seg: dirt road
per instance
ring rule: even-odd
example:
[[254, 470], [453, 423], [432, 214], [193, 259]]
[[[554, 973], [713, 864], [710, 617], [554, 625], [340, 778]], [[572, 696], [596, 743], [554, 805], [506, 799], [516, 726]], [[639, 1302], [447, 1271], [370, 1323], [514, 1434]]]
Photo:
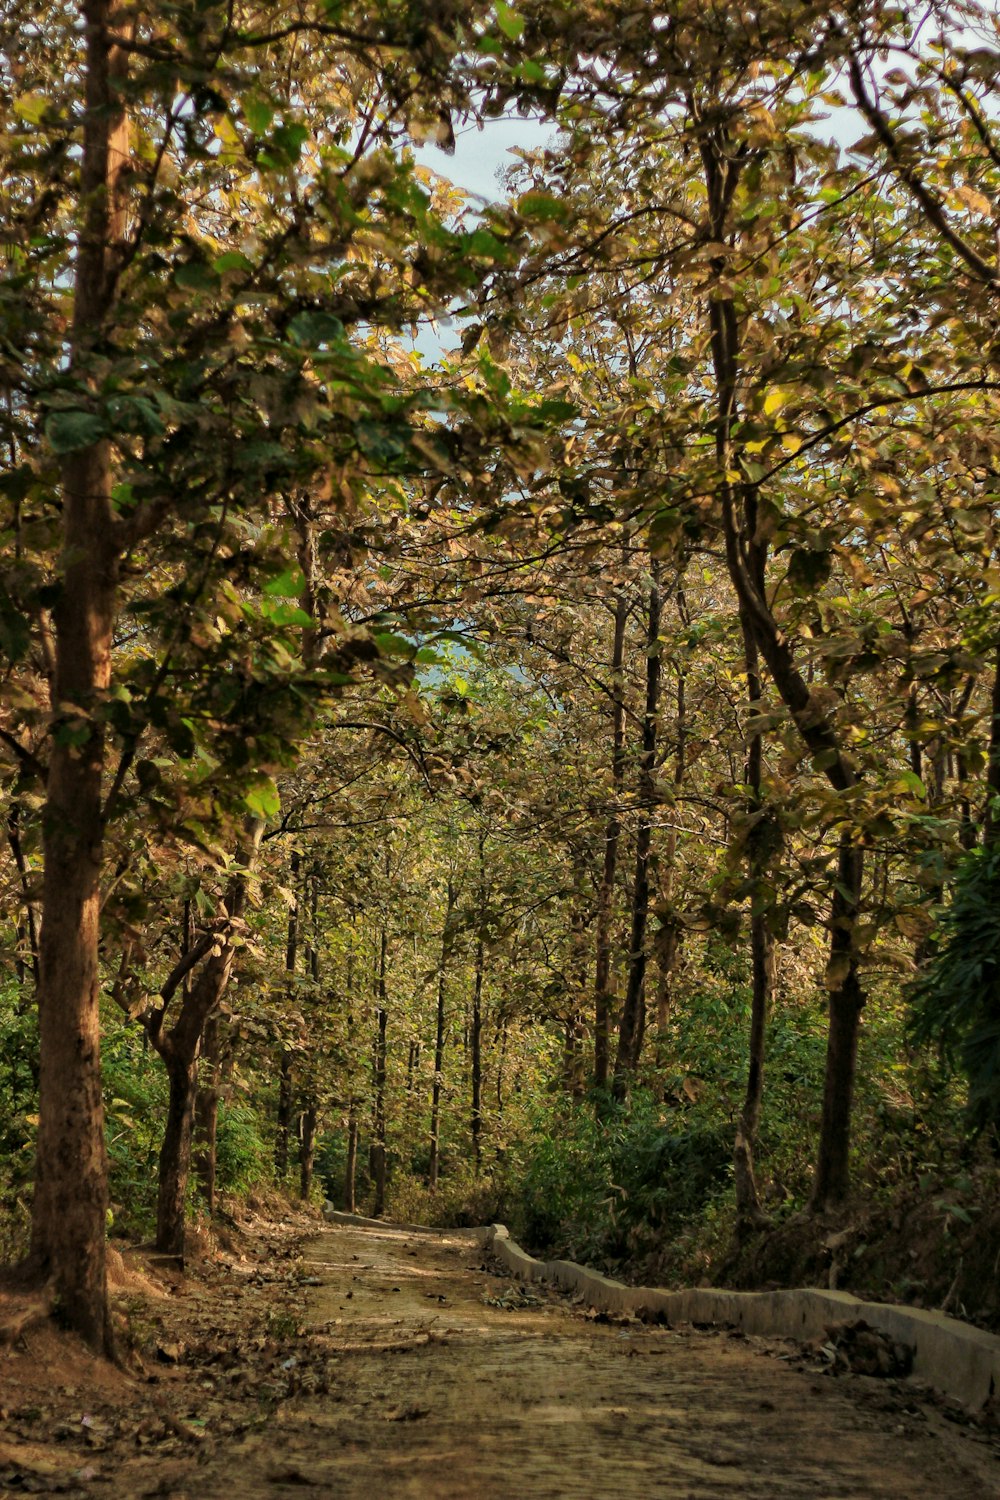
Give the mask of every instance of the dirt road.
[[355, 1226], [315, 1231], [315, 1221], [299, 1214], [244, 1227], [233, 1244], [159, 1283], [129, 1271], [115, 1302], [136, 1353], [128, 1370], [99, 1361], [49, 1324], [31, 1328], [0, 1351], [0, 1498], [51, 1492], [75, 1499], [284, 1500], [311, 1494], [322, 1500], [647, 1500], [834, 1500], [1000, 1500], [999, 1444], [901, 1385], [853, 1376], [834, 1378], [797, 1346], [709, 1331], [598, 1321], [554, 1292], [522, 1287], [486, 1264], [473, 1237]]
[[353, 1227], [329, 1229], [305, 1247], [306, 1266], [319, 1282], [310, 1292], [306, 1331], [329, 1354], [328, 1390], [283, 1402], [268, 1425], [211, 1455], [190, 1491], [200, 1497], [301, 1496], [306, 1489], [339, 1500], [371, 1500], [384, 1494], [421, 1500], [458, 1500], [507, 1495], [513, 1500], [564, 1500], [618, 1497], [622, 1500], [732, 1500], [737, 1497], [879, 1500], [998, 1500], [1000, 1471], [994, 1452], [929, 1408], [873, 1380], [828, 1378], [803, 1368], [784, 1347], [711, 1332], [596, 1322], [553, 1298], [525, 1292], [482, 1269], [482, 1254], [468, 1237]]

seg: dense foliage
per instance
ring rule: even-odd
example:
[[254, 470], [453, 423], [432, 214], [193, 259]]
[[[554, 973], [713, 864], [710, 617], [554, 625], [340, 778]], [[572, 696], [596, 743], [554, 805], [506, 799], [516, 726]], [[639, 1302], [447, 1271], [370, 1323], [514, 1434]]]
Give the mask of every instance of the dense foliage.
[[[273, 1177], [372, 1211], [466, 1220], [506, 1214], [533, 1240], [618, 1266], [642, 1260], [683, 1276], [803, 1207], [816, 1216], [913, 1190], [962, 1214], [973, 1185], [966, 1131], [998, 1120], [996, 802], [1000, 786], [1000, 390], [995, 205], [1000, 187], [996, 14], [969, 1], [927, 7], [693, 4], [241, 4], [52, 2], [6, 19], [0, 65], [0, 446], [0, 769], [5, 923], [0, 1121], [6, 1252], [28, 1250], [94, 1344], [105, 1342], [103, 1235], [107, 1223], [183, 1253], [186, 1215]], [[462, 193], [415, 148], [518, 112], [550, 141], [515, 153], [491, 204]]]

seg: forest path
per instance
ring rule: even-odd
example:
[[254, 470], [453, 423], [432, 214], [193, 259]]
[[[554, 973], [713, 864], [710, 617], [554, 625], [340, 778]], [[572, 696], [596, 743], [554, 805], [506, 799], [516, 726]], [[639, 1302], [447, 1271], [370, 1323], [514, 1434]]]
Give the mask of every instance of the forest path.
[[995, 1458], [936, 1412], [873, 1380], [824, 1378], [787, 1360], [788, 1346], [719, 1333], [592, 1321], [554, 1295], [523, 1290], [484, 1268], [481, 1250], [469, 1235], [348, 1226], [328, 1229], [303, 1247], [306, 1267], [319, 1284], [311, 1288], [304, 1332], [328, 1354], [328, 1390], [284, 1400], [264, 1427], [218, 1449], [198, 1474], [198, 1496], [283, 1497], [311, 1492], [344, 1500], [367, 1500], [380, 1493], [423, 1500], [463, 1500], [506, 1492], [515, 1500], [568, 1500], [612, 1496], [627, 1500], [731, 1500], [735, 1496], [931, 1500], [998, 1500], [1000, 1471]]

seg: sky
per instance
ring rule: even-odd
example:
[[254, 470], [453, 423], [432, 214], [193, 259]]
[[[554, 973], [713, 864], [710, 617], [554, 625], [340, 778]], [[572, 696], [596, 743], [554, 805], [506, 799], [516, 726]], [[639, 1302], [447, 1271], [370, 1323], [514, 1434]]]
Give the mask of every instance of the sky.
[[[417, 161], [466, 192], [488, 201], [499, 201], [504, 195], [498, 179], [499, 171], [512, 160], [508, 153], [515, 148], [530, 150], [542, 147], [552, 138], [555, 128], [552, 123], [513, 116], [484, 121], [483, 128], [471, 124], [457, 130], [455, 150], [451, 155], [431, 143], [417, 148], [413, 151]], [[436, 330], [423, 323], [413, 344], [428, 365], [435, 363], [443, 352], [455, 347], [459, 337], [454, 327], [439, 326]]]
[[482, 129], [472, 123], [456, 131], [455, 154], [449, 155], [436, 146], [429, 144], [415, 150], [417, 160], [466, 191], [492, 201], [503, 196], [498, 181], [498, 171], [510, 161], [508, 153], [515, 148], [532, 150], [543, 146], [554, 134], [554, 126], [549, 122], [517, 117], [505, 117], [485, 121]]

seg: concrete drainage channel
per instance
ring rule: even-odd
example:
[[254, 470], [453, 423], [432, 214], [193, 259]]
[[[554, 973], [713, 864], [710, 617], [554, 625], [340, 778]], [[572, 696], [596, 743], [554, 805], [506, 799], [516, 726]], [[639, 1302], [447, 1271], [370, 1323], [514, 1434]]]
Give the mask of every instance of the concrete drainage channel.
[[543, 1262], [530, 1256], [513, 1241], [504, 1225], [493, 1225], [475, 1232], [484, 1246], [514, 1274], [528, 1281], [548, 1280], [567, 1290], [582, 1293], [599, 1311], [662, 1319], [669, 1324], [680, 1322], [735, 1327], [747, 1333], [810, 1340], [833, 1324], [860, 1319], [898, 1343], [908, 1345], [913, 1354], [912, 1377], [978, 1411], [1000, 1386], [1000, 1338], [938, 1312], [862, 1300], [848, 1293], [810, 1288], [761, 1292], [740, 1292], [703, 1288], [673, 1291], [627, 1286], [567, 1260]]
[[[862, 1300], [848, 1293], [810, 1288], [761, 1292], [737, 1292], [703, 1287], [674, 1291], [625, 1285], [568, 1260], [540, 1261], [513, 1242], [505, 1225], [495, 1224], [467, 1231], [515, 1276], [529, 1282], [551, 1281], [562, 1289], [582, 1294], [597, 1311], [661, 1320], [669, 1324], [682, 1323], [735, 1327], [749, 1334], [811, 1340], [833, 1325], [860, 1319], [896, 1343], [908, 1346], [913, 1356], [912, 1377], [977, 1411], [1000, 1389], [1000, 1338], [938, 1312]], [[399, 1225], [325, 1209], [325, 1216], [330, 1222], [361, 1227], [427, 1232], [426, 1226]]]

